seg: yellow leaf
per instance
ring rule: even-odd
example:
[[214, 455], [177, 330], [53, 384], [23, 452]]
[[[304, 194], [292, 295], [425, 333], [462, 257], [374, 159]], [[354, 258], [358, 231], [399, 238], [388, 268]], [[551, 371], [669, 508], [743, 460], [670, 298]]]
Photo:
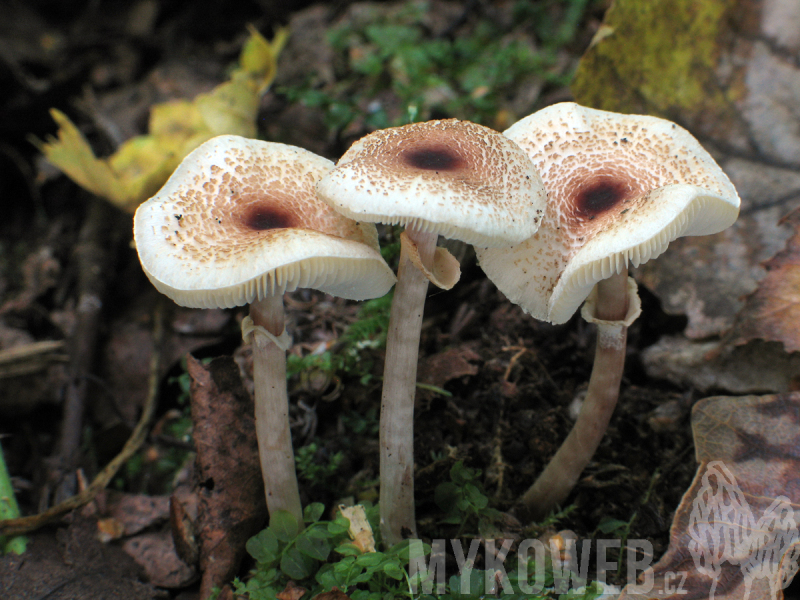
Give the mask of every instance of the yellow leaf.
[[115, 197], [108, 199], [121, 208], [132, 212], [142, 200], [154, 195], [178, 165], [183, 157], [163, 143], [163, 139], [150, 135], [133, 137], [124, 143], [108, 161], [122, 192]]
[[202, 116], [192, 102], [185, 100], [173, 100], [162, 104], [154, 105], [151, 109], [149, 123], [149, 131], [151, 135], [167, 139], [173, 138], [177, 140], [176, 146], [180, 146], [187, 139], [192, 136], [198, 131], [204, 128], [204, 122]]
[[140, 203], [152, 195], [161, 187], [183, 158], [200, 144], [217, 135], [227, 134], [254, 137], [256, 133], [256, 118], [260, 96], [273, 81], [277, 72], [277, 58], [288, 37], [288, 30], [280, 29], [269, 43], [255, 28], [249, 27], [250, 35], [240, 55], [240, 65], [233, 72], [229, 81], [221, 84], [208, 93], [197, 96], [193, 101], [178, 100], [152, 106], [148, 134], [127, 140], [110, 159], [98, 159], [82, 134], [64, 114], [54, 109], [50, 111], [59, 128], [56, 138], [49, 138], [44, 142], [33, 140], [48, 160], [85, 189], [108, 200], [123, 210], [133, 212]]
[[34, 142], [47, 159], [82, 187], [97, 195], [110, 198], [118, 194], [119, 186], [111, 169], [107, 163], [96, 158], [88, 142], [66, 115], [55, 109], [51, 109], [50, 114], [59, 126], [57, 138], [49, 137], [44, 144], [34, 139]]
[[202, 94], [196, 98], [195, 104], [206, 126], [214, 135], [231, 134], [254, 138], [256, 131], [255, 121], [258, 109], [259, 96], [251, 81], [242, 75], [234, 74], [234, 79], [218, 86], [210, 94]]
[[258, 93], [262, 94], [272, 82], [277, 74], [277, 58], [288, 39], [288, 29], [282, 28], [277, 31], [272, 42], [268, 42], [252, 25], [248, 25], [250, 36], [243, 48], [239, 60], [241, 69], [256, 82]]
[[205, 141], [216, 135], [207, 125], [196, 103], [185, 100], [177, 100], [152, 106], [149, 124], [150, 134], [158, 138], [164, 148], [168, 149], [177, 155], [183, 157]]

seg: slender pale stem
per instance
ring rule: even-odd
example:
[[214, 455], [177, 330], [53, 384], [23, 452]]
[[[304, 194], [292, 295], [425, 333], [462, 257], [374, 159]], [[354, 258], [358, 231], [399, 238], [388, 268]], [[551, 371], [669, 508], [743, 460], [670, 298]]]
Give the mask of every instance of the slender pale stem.
[[559, 505], [563, 504], [591, 459], [604, 436], [618, 399], [620, 384], [624, 368], [627, 328], [622, 322], [628, 312], [627, 270], [598, 283], [598, 294], [595, 318], [604, 320], [598, 326], [595, 358], [586, 397], [572, 430], [543, 472], [521, 499], [521, 504], [526, 516], [535, 521], [543, 519]]
[[[411, 262], [404, 246], [401, 253], [396, 286], [391, 310], [386, 352], [380, 423], [380, 508], [381, 530], [384, 541], [389, 547], [407, 537], [416, 537], [416, 528], [414, 504], [414, 453], [413, 420], [419, 342], [428, 280]], [[409, 228], [405, 234], [417, 245], [422, 262], [426, 267], [432, 264], [437, 238], [436, 234], [419, 232]]]
[[[296, 474], [289, 420], [289, 406], [286, 381], [286, 352], [264, 336], [255, 332], [252, 346], [254, 363], [255, 409], [256, 428], [260, 459], [268, 509], [271, 515], [277, 510], [286, 510], [292, 513], [302, 528], [303, 516]], [[261, 326], [277, 337], [283, 334], [285, 323], [282, 295], [268, 297], [250, 305], [250, 314], [255, 326]]]

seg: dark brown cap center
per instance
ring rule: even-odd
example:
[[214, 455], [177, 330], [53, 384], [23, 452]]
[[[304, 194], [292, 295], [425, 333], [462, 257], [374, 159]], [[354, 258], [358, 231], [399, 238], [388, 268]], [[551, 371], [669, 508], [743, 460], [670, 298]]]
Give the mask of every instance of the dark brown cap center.
[[415, 168], [424, 170], [445, 171], [451, 171], [460, 168], [464, 162], [463, 158], [458, 154], [448, 147], [441, 146], [439, 147], [430, 147], [416, 148], [402, 152], [402, 158], [406, 165]]
[[576, 216], [592, 219], [605, 213], [624, 201], [629, 191], [627, 186], [623, 182], [613, 181], [602, 181], [593, 183], [580, 190], [575, 197], [574, 203]]
[[252, 203], [243, 208], [240, 218], [243, 225], [250, 230], [261, 231], [275, 229], [287, 228], [295, 226], [295, 220], [292, 214], [272, 205], [268, 202], [258, 202]]

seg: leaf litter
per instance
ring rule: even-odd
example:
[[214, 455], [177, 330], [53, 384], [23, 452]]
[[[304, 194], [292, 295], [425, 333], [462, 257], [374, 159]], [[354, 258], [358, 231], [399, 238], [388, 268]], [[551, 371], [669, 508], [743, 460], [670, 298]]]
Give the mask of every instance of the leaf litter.
[[[706, 391], [760, 392], [797, 390], [799, 366], [787, 323], [778, 317], [770, 326], [755, 323], [761, 315], [742, 295], [774, 305], [776, 285], [768, 276], [788, 270], [797, 224], [777, 220], [798, 201], [791, 122], [773, 112], [755, 113], [753, 95], [748, 100], [734, 99], [754, 131], [755, 146], [747, 147], [737, 128], [727, 130], [685, 107], [684, 119], [715, 143], [745, 202], [741, 224], [715, 241], [681, 242], [663, 258], [640, 272], [640, 281], [656, 294], [649, 311], [655, 324], [638, 324], [631, 332], [631, 355], [618, 412], [608, 437], [571, 498], [577, 508], [560, 524], [588, 537], [605, 516], [632, 523], [629, 536], [653, 539], [656, 557], [668, 547], [668, 523], [684, 489], [702, 491], [704, 470], [691, 486], [693, 467], [685, 451], [692, 446], [687, 427], [691, 405]], [[416, 463], [433, 490], [460, 456], [488, 474], [497, 466], [498, 449], [504, 477], [492, 479], [498, 508], [507, 510], [516, 494], [525, 489], [570, 427], [569, 405], [579, 394], [589, 372], [591, 332], [576, 320], [558, 328], [535, 323], [482, 282], [482, 275], [467, 258], [464, 280], [454, 291], [432, 296], [423, 335], [422, 368], [439, 365], [431, 371], [431, 383], [453, 396], [430, 393], [418, 407]], [[344, 459], [330, 488], [313, 490], [329, 505], [347, 493], [358, 499], [374, 498], [377, 461], [371, 452], [382, 355], [370, 352], [372, 380], [362, 387], [350, 377], [319, 387], [301, 387], [311, 400], [298, 414], [316, 418], [317, 461], [344, 451]], [[41, 277], [17, 288], [15, 310], [3, 313], [4, 326], [15, 326], [35, 340], [46, 339], [70, 320], [69, 257], [56, 245], [46, 261], [39, 261]], [[267, 133], [335, 156], [347, 144], [327, 138], [316, 108], [288, 102], [278, 94], [268, 93], [261, 108], [275, 118], [266, 124]], [[297, 340], [306, 351], [335, 341], [355, 314], [354, 307], [309, 294], [293, 296], [308, 307], [293, 317]], [[72, 557], [77, 580], [94, 571], [74, 557], [82, 550], [89, 562], [119, 549], [119, 545], [73, 544], [68, 536], [96, 535], [96, 524], [75, 519], [58, 537], [62, 555]], [[756, 82], [757, 70], [784, 71], [770, 45], [744, 38], [745, 55], [751, 58], [744, 78], [756, 93], [766, 90]], [[214, 343], [212, 354], [229, 353], [239, 344], [231, 327], [217, 323], [211, 339], [183, 340], [202, 352]], [[303, 22], [319, 29], [303, 29], [303, 38], [322, 40], [331, 16], [317, 7], [293, 14], [293, 31]], [[7, 445], [13, 471], [30, 476], [32, 444], [17, 436]], [[185, 543], [181, 555], [191, 557], [191, 510], [173, 509], [172, 537]], [[68, 235], [75, 222], [59, 215], [66, 208], [48, 196], [65, 187], [51, 181], [44, 190], [47, 213]], [[332, 83], [339, 58], [327, 50], [311, 57], [324, 83]], [[147, 286], [140, 274], [117, 287], [139, 302], [148, 295]], [[781, 35], [780, 20], [766, 20], [773, 3], [767, 3], [764, 33], [780, 47], [793, 44]], [[423, 496], [419, 506], [421, 523], [435, 534], [437, 508]], [[20, 388], [35, 400], [22, 404], [49, 413], [39, 399], [51, 391], [28, 385]], [[564, 93], [537, 83], [532, 97], [543, 104]], [[163, 521], [155, 518], [140, 534], [163, 539]], [[49, 540], [44, 533], [34, 535], [32, 548], [44, 558]], [[732, 471], [736, 484], [744, 489], [757, 473]], [[766, 510], [744, 492], [756, 524]], [[220, 572], [234, 568], [236, 551], [228, 547]], [[18, 415], [8, 422], [12, 432], [31, 430]], [[361, 134], [367, 123], [356, 120], [345, 140]], [[0, 573], [12, 573], [19, 566], [5, 558], [0, 563]], [[119, 353], [106, 367], [112, 373], [127, 360]], [[454, 314], [451, 307], [471, 306], [468, 319]], [[119, 381], [111, 383], [120, 400], [129, 386]], [[693, 582], [706, 587], [711, 578], [695, 572]], [[35, 504], [33, 492], [21, 495], [29, 511]], [[687, 264], [694, 265], [688, 283], [679, 279]], [[364, 15], [374, 8], [355, 5], [352, 15]], [[321, 399], [339, 383], [342, 387], [329, 402]], [[208, 535], [225, 536], [224, 530], [200, 527]], [[61, 573], [57, 560], [39, 568]], [[686, 331], [671, 315], [687, 315]], [[34, 79], [20, 75], [30, 95]], [[111, 304], [111, 310], [123, 321], [131, 319]], [[781, 135], [769, 140], [764, 132], [778, 129]], [[782, 250], [789, 239], [787, 248], [763, 267], [759, 264]], [[131, 583], [127, 598], [143, 591]], [[136, 414], [127, 398], [119, 407]], [[762, 426], [773, 422], [755, 410]], [[725, 337], [734, 323], [739, 336]], [[242, 486], [255, 494], [260, 485]], [[440, 31], [439, 20], [426, 25]], [[763, 367], [754, 367], [754, 358], [762, 359]], [[740, 151], [725, 156], [727, 146]], [[30, 268], [37, 267], [31, 250]], [[760, 22], [758, 14], [746, 27]]]

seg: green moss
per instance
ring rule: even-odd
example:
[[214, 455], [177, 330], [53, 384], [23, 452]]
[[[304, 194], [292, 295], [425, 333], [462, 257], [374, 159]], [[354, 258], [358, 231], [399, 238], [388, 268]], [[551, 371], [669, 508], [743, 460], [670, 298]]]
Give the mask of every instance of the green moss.
[[732, 0], [616, 0], [606, 14], [604, 24], [578, 67], [572, 90], [578, 102], [601, 109], [622, 112], [646, 112], [667, 115], [693, 113], [728, 104], [728, 99], [716, 82], [716, 69], [727, 26], [729, 12], [735, 4]]

